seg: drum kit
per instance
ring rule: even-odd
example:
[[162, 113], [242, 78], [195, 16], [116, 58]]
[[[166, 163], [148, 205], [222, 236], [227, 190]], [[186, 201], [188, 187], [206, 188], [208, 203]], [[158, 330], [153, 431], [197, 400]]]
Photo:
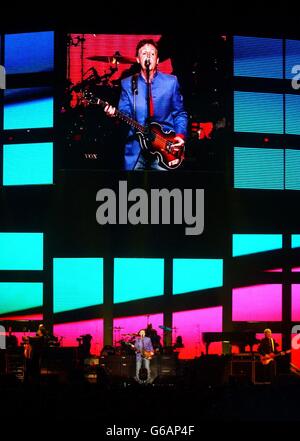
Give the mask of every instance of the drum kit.
[[[135, 58], [126, 57], [117, 51], [111, 54], [97, 54], [89, 56], [81, 60], [81, 74], [80, 81], [76, 82], [69, 77], [70, 71], [68, 68], [66, 85], [61, 103], [61, 125], [63, 132], [64, 148], [62, 156], [62, 168], [96, 168], [119, 169], [122, 165], [123, 161], [121, 145], [123, 146], [122, 131], [116, 130], [115, 122], [103, 112], [99, 111], [99, 107], [91, 105], [84, 99], [83, 92], [88, 91], [114, 106], [118, 105], [121, 88], [121, 80], [137, 71], [138, 67]], [[89, 67], [85, 72], [82, 68], [86, 63]]]
[[[90, 67], [82, 76], [82, 80], [74, 85], [71, 81], [68, 82], [69, 86], [66, 91], [69, 96], [69, 102], [74, 104], [70, 106], [73, 107], [87, 104], [82, 99], [82, 91], [87, 89], [99, 95], [104, 99], [106, 99], [114, 104], [115, 98], [119, 92], [121, 77], [117, 79], [111, 79], [114, 74], [119, 70], [118, 65], [121, 64], [133, 65], [136, 61], [135, 58], [122, 56], [119, 51], [115, 51], [115, 53], [111, 55], [94, 55], [85, 58], [88, 60], [108, 64], [110, 65], [109, 70], [102, 75], [99, 75], [97, 68], [94, 66]], [[72, 95], [74, 92], [79, 95], [76, 97], [75, 104]], [[122, 73], [122, 78], [126, 78], [126, 71]], [[132, 65], [127, 73], [131, 75]], [[107, 91], [111, 92], [110, 97]]]
[[[113, 351], [114, 355], [133, 355], [134, 353], [133, 347], [136, 339], [139, 335], [138, 333], [120, 333], [125, 328], [118, 326], [113, 328], [114, 332], [114, 342]], [[168, 333], [174, 331], [176, 336], [177, 327], [172, 328], [162, 325], [157, 326], [165, 332], [163, 333]], [[160, 353], [168, 353], [173, 352], [173, 346], [166, 346], [160, 348]]]

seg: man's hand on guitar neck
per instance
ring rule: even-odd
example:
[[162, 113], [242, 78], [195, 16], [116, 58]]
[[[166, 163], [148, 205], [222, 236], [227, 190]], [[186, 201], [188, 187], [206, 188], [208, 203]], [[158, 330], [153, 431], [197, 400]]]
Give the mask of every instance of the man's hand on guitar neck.
[[108, 116], [112, 117], [116, 116], [115, 115], [116, 108], [108, 104], [107, 104], [105, 108], [104, 107], [104, 111]]

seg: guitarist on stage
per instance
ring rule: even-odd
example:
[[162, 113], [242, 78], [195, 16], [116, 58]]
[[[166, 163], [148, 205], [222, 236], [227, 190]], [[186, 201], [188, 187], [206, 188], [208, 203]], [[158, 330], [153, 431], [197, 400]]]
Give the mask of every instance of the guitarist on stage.
[[[181, 95], [178, 82], [175, 76], [162, 73], [157, 70], [159, 60], [157, 43], [151, 39], [140, 40], [136, 48], [136, 59], [141, 68], [140, 74], [137, 74], [124, 79], [121, 84], [122, 88], [118, 109], [135, 120], [140, 124], [147, 127], [150, 122], [155, 122], [161, 125], [163, 131], [170, 131], [174, 132], [174, 137], [172, 141], [172, 148], [183, 155], [185, 140], [187, 135], [188, 117], [187, 113], [184, 108], [182, 95]], [[131, 128], [128, 133], [127, 141], [125, 147], [125, 170], [143, 170], [147, 169], [156, 170], [166, 170], [166, 167], [162, 167], [157, 156], [151, 154], [145, 149], [141, 149], [141, 144], [136, 135], [135, 129]], [[114, 116], [116, 109], [108, 104], [104, 109], [107, 115]]]
[[271, 329], [268, 328], [264, 330], [265, 337], [261, 340], [258, 347], [258, 351], [260, 355], [263, 366], [263, 374], [265, 382], [273, 381], [276, 373], [276, 369], [274, 355], [281, 353], [277, 349], [278, 345], [273, 338]]
[[139, 377], [139, 373], [143, 363], [145, 368], [147, 372], [147, 376], [146, 383], [150, 383], [152, 382], [150, 366], [150, 360], [154, 353], [153, 346], [150, 338], [145, 336], [145, 331], [146, 330], [142, 329], [138, 332], [138, 336], [135, 341], [136, 361], [136, 375], [135, 379], [139, 384], [143, 383]]

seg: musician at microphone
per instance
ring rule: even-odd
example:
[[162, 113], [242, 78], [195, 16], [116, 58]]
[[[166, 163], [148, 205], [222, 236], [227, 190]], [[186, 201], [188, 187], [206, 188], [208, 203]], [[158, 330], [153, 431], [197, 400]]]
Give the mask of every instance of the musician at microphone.
[[153, 380], [151, 377], [150, 363], [150, 359], [154, 354], [153, 346], [150, 338], [145, 336], [146, 334], [145, 330], [141, 329], [138, 333], [138, 336], [135, 341], [136, 361], [136, 375], [135, 379], [138, 383], [143, 384], [139, 376], [140, 370], [143, 364], [147, 372], [147, 378], [145, 382], [146, 383], [150, 384]]
[[[172, 152], [183, 158], [186, 135], [187, 137], [188, 116], [185, 110], [179, 84], [176, 76], [166, 74], [159, 72], [158, 67], [159, 60], [157, 43], [151, 39], [144, 39], [137, 44], [136, 51], [136, 60], [140, 67], [140, 73], [121, 80], [121, 94], [118, 107], [119, 111], [124, 113], [144, 127], [149, 127], [149, 123], [154, 122], [159, 124], [165, 133], [171, 131], [175, 133], [171, 143]], [[124, 166], [125, 170], [143, 170], [147, 169], [164, 171], [173, 167], [171, 160], [168, 167], [162, 164], [157, 155], [151, 154], [141, 139], [138, 138], [135, 127], [129, 129], [125, 149], [125, 161]], [[116, 109], [110, 105], [107, 105], [104, 110], [108, 116], [115, 116]]]

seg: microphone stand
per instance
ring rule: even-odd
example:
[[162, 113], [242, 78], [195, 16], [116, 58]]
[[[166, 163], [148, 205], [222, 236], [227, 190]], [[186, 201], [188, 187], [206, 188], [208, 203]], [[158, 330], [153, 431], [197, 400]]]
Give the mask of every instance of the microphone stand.
[[151, 98], [150, 81], [150, 66], [148, 62], [146, 65], [146, 69], [147, 89], [147, 95], [146, 99], [147, 103], [147, 109], [146, 128], [146, 137], [149, 142], [150, 130], [151, 117], [150, 106], [151, 106], [150, 102]]

